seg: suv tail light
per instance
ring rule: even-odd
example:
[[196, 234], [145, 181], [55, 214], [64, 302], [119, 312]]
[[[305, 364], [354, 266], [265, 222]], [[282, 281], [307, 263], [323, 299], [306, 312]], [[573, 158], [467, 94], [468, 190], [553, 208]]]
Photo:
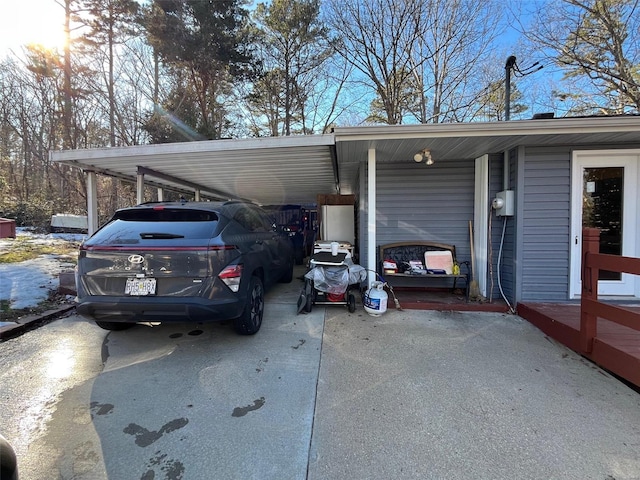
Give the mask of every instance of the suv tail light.
[[228, 266], [223, 269], [218, 276], [227, 286], [230, 290], [234, 292], [238, 292], [240, 284], [241, 275], [242, 275], [243, 266], [241, 265], [236, 265]]

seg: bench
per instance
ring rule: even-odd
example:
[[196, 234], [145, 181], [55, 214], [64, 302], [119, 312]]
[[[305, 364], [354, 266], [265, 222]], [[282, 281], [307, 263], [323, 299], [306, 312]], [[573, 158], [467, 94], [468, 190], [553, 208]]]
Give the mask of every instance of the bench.
[[[395, 278], [412, 278], [421, 285], [432, 284], [437, 280], [441, 283], [453, 280], [452, 292], [456, 289], [458, 280], [464, 280], [466, 298], [469, 302], [469, 291], [470, 273], [469, 262], [457, 262], [455, 246], [446, 244], [423, 241], [411, 241], [409, 242], [400, 242], [387, 244], [379, 246], [379, 273], [387, 280]], [[465, 273], [460, 270], [465, 267]], [[459, 268], [455, 270], [456, 263]]]

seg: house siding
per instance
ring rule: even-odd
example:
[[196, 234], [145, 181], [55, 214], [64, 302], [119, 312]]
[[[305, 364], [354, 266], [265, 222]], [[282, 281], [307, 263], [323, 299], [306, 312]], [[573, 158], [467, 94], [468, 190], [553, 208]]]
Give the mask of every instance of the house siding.
[[518, 294], [517, 289], [518, 285], [517, 280], [521, 272], [518, 270], [519, 262], [517, 261], [518, 229], [518, 195], [517, 186], [520, 173], [519, 168], [519, 161], [520, 149], [514, 149], [509, 152], [508, 160], [509, 166], [509, 175], [507, 181], [508, 189], [514, 190], [516, 216], [508, 218], [504, 238], [505, 250], [504, 259], [505, 270], [503, 274], [504, 280], [504, 292], [505, 296], [510, 303], [515, 305]]
[[474, 162], [468, 160], [437, 162], [431, 166], [410, 163], [402, 164], [378, 164], [376, 181], [377, 185], [377, 210], [376, 214], [377, 246], [393, 242], [428, 241], [455, 245], [459, 262], [470, 261], [469, 229], [468, 223], [473, 217], [474, 205]]
[[520, 301], [566, 301], [569, 297], [569, 253], [571, 210], [570, 202], [571, 178], [571, 152], [569, 148], [561, 150], [555, 149], [527, 149], [523, 166], [523, 180], [521, 196], [523, 203], [521, 211], [522, 217], [519, 221], [519, 225], [522, 230], [522, 249], [520, 253], [521, 270]]
[[[495, 215], [495, 211], [491, 208], [490, 231], [490, 249], [487, 256], [491, 265], [488, 272], [486, 296], [493, 300], [501, 298], [500, 287], [511, 303], [513, 297], [514, 287], [514, 221], [512, 217], [499, 217]], [[496, 197], [497, 192], [507, 189], [511, 189], [514, 183], [513, 178], [509, 179], [507, 185], [504, 184], [504, 155], [491, 155], [489, 159], [489, 201]], [[505, 229], [504, 242], [502, 238], [503, 226]], [[508, 171], [513, 172], [513, 166]]]
[[[504, 154], [489, 154], [489, 202], [499, 190], [510, 189], [515, 191], [515, 215], [511, 217], [498, 217], [491, 211], [489, 267], [486, 294], [492, 299], [498, 299], [503, 295], [513, 306], [523, 301], [565, 302], [570, 300], [569, 286], [571, 235], [571, 161], [573, 151], [640, 148], [635, 145], [569, 145], [554, 147], [518, 147], [509, 151], [507, 165], [509, 170], [505, 185]], [[441, 162], [437, 162], [431, 167], [410, 162], [377, 164], [376, 246], [387, 243], [418, 240], [428, 240], [456, 245], [459, 261], [470, 261], [468, 222], [474, 217], [475, 161], [469, 159]], [[367, 265], [367, 163], [362, 161], [359, 172], [359, 228], [360, 264]], [[502, 226], [506, 226], [503, 242]]]
[[[377, 205], [376, 220], [377, 238], [376, 247], [389, 243], [417, 240], [451, 244], [455, 245], [458, 261], [463, 262], [471, 260], [469, 237], [469, 220], [473, 219], [475, 180], [475, 162], [468, 159], [437, 164], [428, 167], [423, 164], [377, 164]], [[367, 265], [367, 254], [366, 250], [368, 234], [367, 223], [367, 166], [363, 162], [359, 171], [359, 205], [357, 222], [359, 233], [358, 243], [361, 254], [359, 260], [362, 265]], [[497, 263], [502, 231], [502, 220], [493, 213], [491, 236], [491, 266], [487, 275], [487, 296], [497, 300], [501, 295], [497, 280]], [[509, 220], [501, 257], [501, 278], [503, 290], [512, 297], [514, 272], [514, 226]], [[489, 202], [495, 197], [496, 192], [503, 190], [504, 167], [503, 154], [489, 155]], [[510, 183], [515, 183], [515, 177]]]

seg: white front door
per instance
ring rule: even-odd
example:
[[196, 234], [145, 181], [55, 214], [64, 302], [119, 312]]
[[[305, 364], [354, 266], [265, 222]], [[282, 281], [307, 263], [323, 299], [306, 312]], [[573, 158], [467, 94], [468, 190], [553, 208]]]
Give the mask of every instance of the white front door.
[[[583, 227], [594, 227], [601, 229], [600, 244], [600, 252], [604, 253], [627, 256], [638, 256], [638, 223], [635, 218], [639, 203], [638, 184], [638, 164], [640, 160], [640, 150], [614, 150], [612, 151], [578, 151], [573, 153], [572, 164], [572, 216], [571, 271], [570, 286], [571, 298], [578, 298], [581, 293], [581, 247]], [[634, 296], [638, 294], [636, 281], [633, 275], [604, 271], [600, 271], [598, 286], [598, 293], [602, 295]]]

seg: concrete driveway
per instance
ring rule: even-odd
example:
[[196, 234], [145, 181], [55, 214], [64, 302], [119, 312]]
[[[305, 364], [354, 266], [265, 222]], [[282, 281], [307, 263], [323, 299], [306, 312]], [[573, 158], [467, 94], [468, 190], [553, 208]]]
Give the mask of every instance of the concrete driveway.
[[310, 314], [296, 314], [296, 301], [302, 283], [296, 280], [291, 285], [280, 285], [268, 294], [263, 329], [254, 337], [237, 337], [228, 325], [142, 325], [123, 332], [105, 332], [74, 315], [0, 344], [0, 429], [17, 449], [23, 479], [338, 479], [623, 479], [640, 478], [640, 395], [546, 336], [519, 317], [494, 313], [449, 313], [390, 310], [380, 317], [368, 316], [360, 306], [352, 315], [343, 306], [314, 307]]
[[327, 309], [308, 479], [335, 479], [640, 479], [640, 395], [586, 360], [553, 341], [518, 316], [493, 313], [414, 311], [390, 311], [377, 319], [360, 312], [351, 316]]

